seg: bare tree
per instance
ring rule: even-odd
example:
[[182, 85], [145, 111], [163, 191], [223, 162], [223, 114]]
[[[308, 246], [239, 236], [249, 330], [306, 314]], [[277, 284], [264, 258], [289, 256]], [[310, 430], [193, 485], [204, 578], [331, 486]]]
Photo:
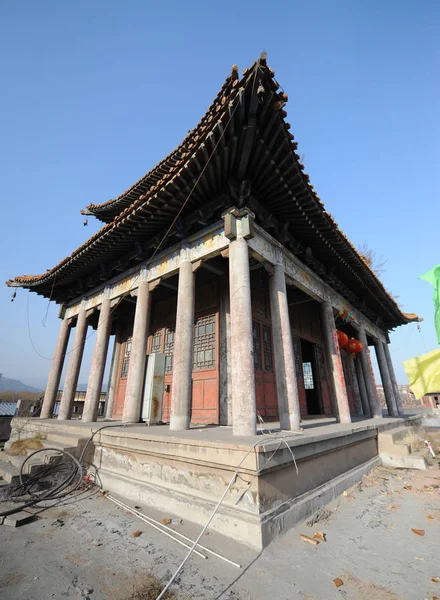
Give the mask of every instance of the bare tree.
[[365, 241], [362, 245], [358, 246], [358, 251], [362, 259], [371, 269], [375, 273], [378, 278], [386, 271], [385, 266], [387, 262], [387, 259], [384, 259], [383, 256], [378, 256], [376, 252], [368, 246], [368, 245]]

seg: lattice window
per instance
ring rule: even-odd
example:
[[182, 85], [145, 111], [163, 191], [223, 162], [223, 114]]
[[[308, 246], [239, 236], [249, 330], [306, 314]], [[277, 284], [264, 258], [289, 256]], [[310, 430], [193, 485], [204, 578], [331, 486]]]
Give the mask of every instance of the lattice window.
[[313, 377], [312, 363], [310, 362], [304, 362], [302, 366], [303, 370], [304, 384], [305, 389], [314, 389], [315, 387]]
[[216, 315], [211, 315], [197, 319], [194, 328], [194, 343], [193, 366], [193, 370], [199, 370], [215, 368], [216, 364]]
[[318, 369], [319, 376], [322, 382], [327, 382], [327, 372], [325, 366], [323, 351], [322, 347], [317, 345], [315, 347], [315, 352], [316, 362]]
[[271, 337], [271, 331], [269, 326], [263, 325], [263, 341], [264, 363], [266, 372], [273, 372], [272, 344]]
[[266, 296], [263, 289], [258, 288], [253, 288], [252, 293], [252, 304], [254, 308], [255, 313], [263, 318], [267, 318], [268, 314], [267, 313], [267, 303]]
[[162, 335], [163, 331], [164, 330], [160, 329], [153, 334], [152, 338], [151, 349], [151, 353], [160, 353], [162, 348]]
[[253, 339], [253, 347], [254, 363], [254, 367], [256, 371], [262, 371], [261, 350], [261, 338], [260, 325], [258, 322], [252, 321]]
[[121, 371], [121, 378], [123, 379], [127, 378], [128, 374], [129, 363], [131, 351], [132, 339], [131, 337], [126, 340], [124, 347], [124, 352]]
[[173, 371], [174, 340], [175, 334], [174, 329], [165, 328], [165, 333], [164, 345], [165, 363], [165, 370], [168, 374]]
[[301, 343], [299, 338], [294, 336], [293, 339], [294, 354], [296, 375], [297, 379], [303, 379], [302, 364], [302, 360]]

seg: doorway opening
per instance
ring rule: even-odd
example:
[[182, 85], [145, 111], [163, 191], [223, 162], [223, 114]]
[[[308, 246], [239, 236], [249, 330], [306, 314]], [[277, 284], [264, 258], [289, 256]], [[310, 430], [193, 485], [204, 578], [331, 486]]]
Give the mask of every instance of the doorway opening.
[[304, 386], [306, 395], [307, 409], [308, 415], [319, 415], [323, 413], [322, 406], [320, 388], [320, 384], [314, 348], [315, 345], [307, 340], [301, 339], [302, 366]]

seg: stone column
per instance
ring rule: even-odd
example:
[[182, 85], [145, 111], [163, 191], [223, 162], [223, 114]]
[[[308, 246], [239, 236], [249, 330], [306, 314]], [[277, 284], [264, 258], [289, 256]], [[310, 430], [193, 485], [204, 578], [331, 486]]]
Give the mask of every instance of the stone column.
[[395, 401], [398, 413], [400, 416], [404, 416], [404, 410], [402, 404], [399, 390], [398, 385], [396, 378], [393, 364], [389, 348], [389, 344], [384, 343], [384, 350], [390, 376], [392, 383], [394, 393]]
[[142, 396], [145, 372], [146, 355], [150, 315], [150, 285], [144, 278], [139, 283], [136, 306], [130, 355], [125, 398], [122, 419], [123, 422], [139, 422], [141, 412]]
[[356, 411], [357, 415], [363, 415], [363, 408], [361, 398], [360, 388], [358, 382], [356, 374], [355, 365], [355, 358], [352, 356], [348, 356], [348, 367], [350, 371], [351, 378], [353, 391], [355, 400]]
[[383, 386], [386, 403], [388, 410], [388, 414], [391, 416], [398, 416], [398, 412], [395, 399], [393, 387], [382, 342], [377, 339], [374, 344], [381, 378]]
[[40, 418], [43, 419], [48, 419], [52, 417], [54, 405], [55, 405], [56, 399], [64, 362], [67, 347], [70, 334], [70, 319], [63, 319], [61, 324], [54, 355], [49, 375], [42, 406]]
[[222, 279], [221, 284], [220, 299], [219, 332], [220, 338], [219, 342], [220, 346], [220, 363], [219, 367], [220, 391], [220, 425], [232, 425], [231, 372], [231, 360], [230, 321], [231, 317], [230, 310], [230, 298], [228, 282]]
[[81, 307], [78, 315], [73, 342], [63, 389], [58, 419], [63, 420], [71, 419], [72, 412], [81, 364], [87, 332], [87, 315], [84, 307]]
[[170, 430], [187, 430], [190, 426], [192, 387], [194, 322], [195, 288], [195, 276], [192, 263], [187, 259], [180, 262], [179, 275], [176, 321], [174, 349], [173, 372], [170, 425]]
[[231, 314], [232, 407], [233, 423], [233, 435], [256, 435], [256, 400], [254, 367], [251, 294], [248, 244], [244, 238], [240, 237], [231, 241], [229, 247], [230, 306]]
[[337, 417], [340, 423], [350, 423], [351, 419], [347, 393], [343, 371], [342, 363], [334, 318], [333, 308], [329, 301], [326, 301], [321, 304], [321, 319], [327, 356], [327, 363], [330, 369], [330, 382], [333, 394], [335, 407], [337, 411]]
[[300, 430], [300, 412], [293, 345], [288, 307], [284, 266], [278, 263], [274, 268], [274, 274], [269, 278], [270, 292], [270, 303], [272, 326], [274, 357], [280, 424], [280, 428], [286, 430]]
[[359, 388], [362, 405], [363, 415], [369, 418], [371, 415], [367, 392], [364, 380], [361, 362], [361, 358], [359, 353], [354, 360], [354, 364], [356, 373], [356, 377]]
[[114, 345], [107, 393], [107, 398], [105, 412], [105, 418], [110, 419], [112, 418], [113, 407], [118, 381], [121, 351], [122, 346], [121, 337], [121, 324], [118, 322], [116, 329]]
[[105, 298], [101, 304], [94, 349], [88, 383], [82, 419], [83, 422], [96, 422], [97, 420], [100, 396], [102, 389], [102, 385], [106, 362], [109, 340], [111, 325], [111, 304], [110, 299]]
[[363, 375], [368, 399], [369, 403], [371, 416], [375, 418], [382, 418], [382, 411], [378, 400], [376, 387], [369, 354], [368, 344], [365, 331], [362, 327], [359, 330], [359, 339], [363, 345], [363, 349], [359, 354], [361, 361]]

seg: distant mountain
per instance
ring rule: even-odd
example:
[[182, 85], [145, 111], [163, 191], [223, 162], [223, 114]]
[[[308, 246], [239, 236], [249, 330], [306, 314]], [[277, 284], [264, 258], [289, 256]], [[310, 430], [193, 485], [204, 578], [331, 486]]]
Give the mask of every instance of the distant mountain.
[[39, 392], [43, 390], [25, 384], [19, 380], [12, 379], [5, 377], [1, 375], [0, 378], [0, 391], [9, 391], [9, 390], [17, 392]]

